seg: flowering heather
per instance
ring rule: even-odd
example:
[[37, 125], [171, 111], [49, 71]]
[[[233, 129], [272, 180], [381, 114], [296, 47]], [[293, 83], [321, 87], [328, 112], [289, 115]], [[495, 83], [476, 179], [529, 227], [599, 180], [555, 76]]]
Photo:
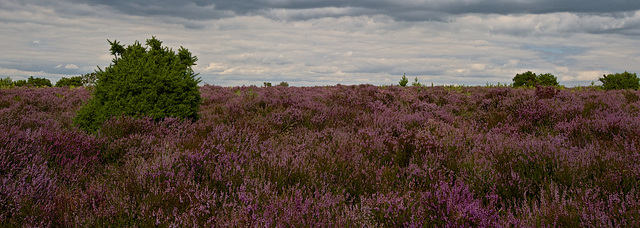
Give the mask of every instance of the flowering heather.
[[640, 220], [640, 91], [604, 91], [591, 88], [558, 89], [551, 87], [534, 88], [351, 86], [306, 87], [223, 87], [206, 85], [200, 88], [203, 103], [199, 111], [200, 119], [194, 122], [171, 119], [155, 121], [151, 118], [114, 117], [103, 124], [96, 134], [88, 134], [71, 124], [76, 112], [92, 95], [86, 88], [25, 88], [0, 90], [0, 226], [89, 226], [141, 226], [322, 227], [639, 227]]

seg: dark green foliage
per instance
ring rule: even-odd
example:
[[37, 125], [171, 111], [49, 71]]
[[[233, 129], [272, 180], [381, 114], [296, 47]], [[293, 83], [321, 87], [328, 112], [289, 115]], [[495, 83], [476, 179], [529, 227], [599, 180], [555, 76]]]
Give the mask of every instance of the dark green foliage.
[[57, 87], [71, 87], [69, 86], [78, 87], [83, 86], [82, 79], [84, 79], [80, 76], [75, 76], [77, 77], [66, 78], [64, 77], [59, 80], [55, 85]]
[[27, 85], [27, 81], [25, 80], [18, 80], [13, 82], [13, 86], [20, 87], [25, 86]]
[[289, 87], [287, 86], [289, 86], [288, 82], [282, 81], [284, 82], [279, 83], [278, 87], [279, 86]]
[[112, 64], [103, 70], [99, 69], [96, 73], [97, 79], [92, 99], [79, 110], [74, 122], [82, 129], [89, 131], [95, 131], [109, 118], [119, 116], [131, 116], [135, 117], [148, 116], [156, 120], [168, 117], [186, 118], [194, 120], [198, 118], [198, 108], [201, 101], [198, 84], [200, 80], [191, 68], [198, 59], [182, 46], [176, 54], [173, 50], [161, 46], [162, 42], [154, 37], [146, 41], [146, 49], [137, 41], [125, 48], [116, 41], [112, 42], [110, 51], [115, 57]]
[[408, 81], [407, 77], [406, 76], [406, 72], [401, 79], [399, 83], [400, 86], [405, 87], [407, 85]]
[[9, 87], [13, 85], [12, 79], [10, 77], [6, 77], [5, 79], [0, 78], [0, 87]]
[[514, 87], [527, 86], [535, 86], [536, 82], [536, 74], [531, 72], [532, 71], [527, 71], [527, 72], [520, 74], [516, 74], [516, 75], [513, 79], [513, 85]]
[[537, 75], [531, 72], [532, 71], [528, 71], [517, 75], [513, 79], [513, 86], [516, 87], [526, 86], [527, 87], [533, 87], [537, 85], [548, 86], [555, 86], [559, 85], [556, 78], [552, 73], [548, 73]]
[[43, 78], [35, 78], [32, 76], [30, 76], [27, 81], [27, 86], [41, 87], [48, 86], [46, 87], [51, 87], [52, 85], [49, 79]]
[[35, 78], [31, 76], [26, 80], [22, 80], [12, 81], [12, 79], [8, 77], [4, 79], [0, 79], [0, 87], [13, 87], [11, 86], [20, 87], [26, 86], [33, 87], [51, 87], [52, 85], [49, 79], [43, 78]]
[[556, 77], [552, 74], [550, 73], [544, 73], [546, 74], [541, 74], [537, 76], [537, 80], [540, 85], [545, 86], [555, 86], [559, 85], [559, 84]]
[[623, 73], [617, 73], [613, 74], [605, 75], [598, 80], [603, 83], [603, 88], [607, 90], [629, 89], [633, 89], [637, 90], [640, 86], [640, 79], [638, 78], [636, 73], [630, 73], [626, 71]]

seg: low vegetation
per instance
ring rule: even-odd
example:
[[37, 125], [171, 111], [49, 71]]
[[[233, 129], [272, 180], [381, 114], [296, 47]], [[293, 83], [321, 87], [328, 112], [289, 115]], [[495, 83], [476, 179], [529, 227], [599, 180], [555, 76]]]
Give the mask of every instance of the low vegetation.
[[424, 226], [475, 227], [583, 227], [640, 227], [640, 93], [635, 90], [601, 90], [594, 87], [572, 88], [541, 87], [530, 89], [504, 87], [400, 86], [254, 87], [223, 87], [207, 85], [199, 88], [202, 100], [197, 121], [181, 121], [177, 118], [130, 117], [124, 116], [107, 118], [91, 135], [72, 124], [77, 112], [93, 95], [86, 87], [17, 88], [0, 90], [0, 227], [24, 226], [87, 227], [120, 226], [135, 227], [164, 226], [372, 227]]

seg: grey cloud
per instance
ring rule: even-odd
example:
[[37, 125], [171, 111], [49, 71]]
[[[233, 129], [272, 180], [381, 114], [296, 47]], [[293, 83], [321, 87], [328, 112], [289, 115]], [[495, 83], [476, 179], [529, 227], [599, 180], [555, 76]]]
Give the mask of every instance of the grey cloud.
[[[179, 17], [194, 20], [223, 18], [238, 15], [258, 15], [273, 16], [273, 10], [289, 10], [310, 14], [305, 16], [300, 14], [293, 15], [288, 19], [309, 19], [315, 17], [329, 17], [379, 14], [386, 15], [399, 20], [413, 21], [434, 20], [446, 20], [450, 15], [474, 13], [487, 14], [512, 14], [527, 13], [540, 14], [560, 12], [616, 14], [640, 9], [640, 1], [620, 0], [592, 0], [588, 1], [580, 0], [563, 1], [551, 0], [521, 1], [493, 0], [480, 0], [476, 1], [456, 0], [425, 1], [367, 0], [348, 1], [338, 0], [309, 0], [305, 1], [297, 0], [199, 0], [181, 1], [163, 0], [159, 1], [141, 0], [117, 0], [108, 2], [93, 0], [71, 0], [80, 3], [107, 6], [128, 14], [139, 15], [155, 15]], [[299, 11], [311, 9], [332, 9], [330, 8], [348, 9], [339, 12], [321, 13], [310, 11]]]

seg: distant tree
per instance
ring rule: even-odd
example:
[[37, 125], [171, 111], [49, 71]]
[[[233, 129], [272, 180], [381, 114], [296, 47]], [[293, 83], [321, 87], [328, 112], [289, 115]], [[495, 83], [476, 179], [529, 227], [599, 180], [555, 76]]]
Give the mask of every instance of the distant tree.
[[42, 87], [51, 87], [52, 85], [49, 79], [43, 78], [35, 78], [32, 76], [30, 76], [27, 81], [27, 86]]
[[80, 76], [74, 76], [76, 77], [66, 78], [65, 77], [61, 78], [57, 83], [56, 81], [55, 87], [71, 87], [69, 86], [78, 87], [83, 86], [82, 79], [82, 77]]
[[540, 85], [543, 86], [555, 86], [559, 85], [556, 78], [553, 74], [549, 73], [537, 75], [530, 71], [518, 74], [513, 78], [513, 87], [519, 87], [523, 86], [532, 87]]
[[404, 74], [403, 75], [400, 81], [399, 80], [399, 85], [403, 87], [404, 87], [408, 84], [408, 80], [406, 76], [406, 73]]
[[606, 75], [599, 79], [603, 84], [603, 88], [607, 90], [630, 89], [634, 89], [636, 90], [640, 88], [640, 79], [638, 78], [636, 73], [630, 73], [626, 71], [623, 73], [618, 73]]
[[279, 83], [278, 87], [279, 86], [289, 87], [289, 83], [284, 81], [280, 83]]
[[272, 85], [272, 83], [270, 82], [263, 82], [264, 87], [271, 87]]
[[516, 74], [516, 75], [513, 79], [513, 86], [515, 87], [528, 86], [535, 86], [536, 84], [536, 74], [531, 72], [532, 71], [528, 71], [520, 74]]
[[549, 73], [544, 73], [546, 74], [541, 74], [537, 76], [537, 81], [540, 85], [545, 86], [558, 86], [559, 84], [556, 77], [553, 74]]
[[199, 106], [201, 101], [198, 84], [200, 80], [191, 68], [198, 59], [182, 46], [177, 53], [166, 47], [161, 46], [162, 42], [154, 37], [146, 41], [146, 49], [137, 41], [125, 48], [116, 41], [109, 41], [114, 59], [109, 67], [96, 71], [97, 80], [94, 89], [92, 98], [78, 112], [74, 122], [79, 128], [92, 132], [100, 128], [103, 122], [110, 118], [123, 115], [136, 117], [147, 116], [157, 120], [167, 117], [174, 117], [186, 119], [197, 119]]

